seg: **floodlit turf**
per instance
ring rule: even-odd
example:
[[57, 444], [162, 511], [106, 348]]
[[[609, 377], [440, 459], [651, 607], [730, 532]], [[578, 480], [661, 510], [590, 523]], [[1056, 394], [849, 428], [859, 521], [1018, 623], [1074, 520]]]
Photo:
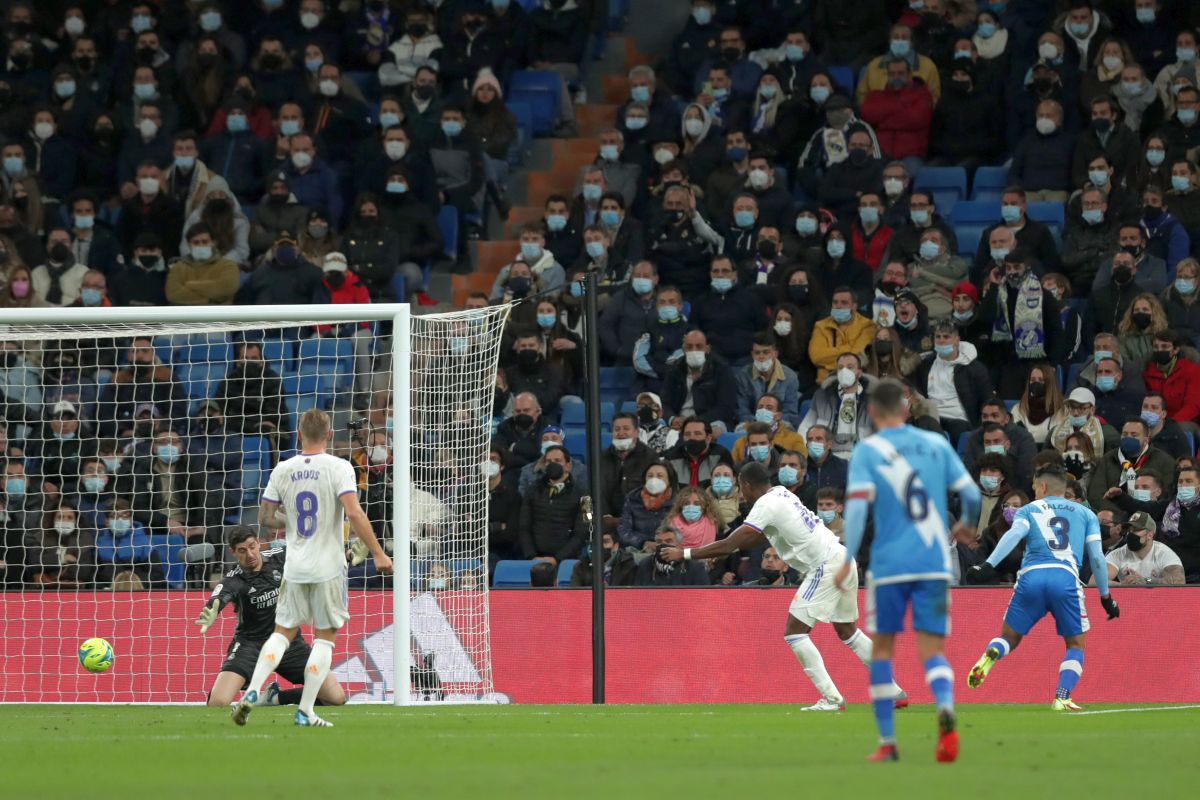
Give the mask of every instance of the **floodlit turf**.
[[0, 706], [0, 798], [114, 797], [354, 800], [365, 797], [442, 798], [667, 798], [816, 797], [820, 796], [902, 798], [962, 797], [1015, 799], [1143, 796], [1149, 786], [1155, 797], [1188, 797], [1196, 791], [1196, 753], [1200, 744], [1200, 708], [1087, 715], [1055, 715], [1042, 706], [962, 706], [960, 715], [961, 757], [956, 765], [933, 763], [934, 719], [931, 707], [914, 706], [898, 713], [900, 764], [867, 764], [862, 761], [876, 744], [870, 707], [857, 706], [842, 714], [808, 714], [784, 706], [505, 706], [396, 709], [358, 706], [325, 711], [335, 729], [294, 729], [290, 709], [256, 709], [246, 728], [235, 728], [225, 711], [198, 707]]

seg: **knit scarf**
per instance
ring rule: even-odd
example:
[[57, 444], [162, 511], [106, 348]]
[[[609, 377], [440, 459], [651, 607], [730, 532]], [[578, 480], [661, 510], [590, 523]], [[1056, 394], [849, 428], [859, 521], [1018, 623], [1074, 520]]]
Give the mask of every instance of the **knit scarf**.
[[1019, 294], [1015, 305], [1013, 329], [1010, 329], [1007, 310], [1009, 286], [1007, 282], [1001, 283], [998, 289], [998, 307], [991, 338], [993, 342], [1014, 342], [1018, 358], [1022, 360], [1046, 358], [1046, 334], [1043, 323], [1043, 289], [1037, 276], [1030, 270], [1025, 276], [1018, 290]]
[[63, 293], [61, 283], [61, 279], [65, 273], [73, 267], [73, 261], [70, 259], [60, 266], [56, 267], [49, 263], [45, 265], [50, 280], [50, 284], [44, 300], [53, 305], [61, 305], [63, 300]]
[[656, 496], [650, 494], [644, 487], [641, 491], [641, 496], [645, 508], [649, 511], [657, 511], [663, 508], [673, 496], [673, 492], [669, 489]]
[[977, 34], [972, 39], [982, 60], [990, 60], [998, 57], [1003, 54], [1007, 46], [1008, 40], [1008, 31], [1005, 29], [999, 29], [991, 38], [985, 38]]
[[1191, 509], [1200, 503], [1200, 494], [1194, 499], [1186, 504], [1181, 504], [1177, 497], [1168, 505], [1163, 517], [1159, 532], [1162, 538], [1171, 539], [1177, 538], [1181, 535], [1179, 527], [1183, 509]]
[[[1143, 91], [1138, 95], [1130, 95], [1122, 88], [1118, 88], [1113, 92], [1116, 96], [1118, 103], [1125, 112], [1124, 125], [1135, 133], [1140, 133], [1144, 111], [1158, 98], [1158, 94], [1148, 80], [1143, 79], [1142, 84]], [[1123, 84], [1118, 84], [1118, 87], [1123, 87]]]
[[679, 532], [682, 538], [682, 546], [690, 548], [700, 547], [716, 541], [716, 524], [708, 517], [702, 515], [700, 519], [693, 523], [687, 521], [680, 515], [676, 515], [671, 521], [671, 526]]

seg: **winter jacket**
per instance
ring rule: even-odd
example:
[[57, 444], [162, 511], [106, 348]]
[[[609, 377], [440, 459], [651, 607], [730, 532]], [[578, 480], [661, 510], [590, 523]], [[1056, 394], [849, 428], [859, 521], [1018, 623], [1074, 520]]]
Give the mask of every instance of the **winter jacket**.
[[[1119, 508], [1113, 502], [1104, 498], [1104, 493], [1110, 488], [1119, 487], [1125, 458], [1118, 448], [1114, 448], [1101, 455], [1093, 470], [1087, 491], [1089, 504], [1094, 511]], [[1141, 466], [1135, 469], [1138, 476], [1148, 473], [1155, 475], [1163, 486], [1165, 495], [1174, 494], [1174, 459], [1166, 453], [1153, 447], [1148, 447], [1141, 462]]]
[[1181, 357], [1177, 357], [1176, 362], [1169, 374], [1164, 373], [1163, 367], [1153, 361], [1146, 366], [1143, 372], [1143, 377], [1148, 392], [1162, 393], [1166, 401], [1167, 415], [1176, 422], [1196, 422], [1200, 414], [1200, 365]]
[[614, 516], [621, 514], [626, 498], [632, 491], [641, 489], [644, 470], [651, 464], [659, 460], [656, 453], [640, 441], [635, 441], [634, 447], [622, 459], [613, 447], [606, 448], [601, 454], [600, 473], [601, 485], [604, 496], [604, 514]]
[[851, 225], [851, 245], [850, 252], [853, 258], [867, 264], [873, 272], [878, 271], [885, 252], [894, 232], [892, 228], [884, 224], [880, 224], [872, 234], [868, 235], [865, 231], [860, 220], [856, 218]]
[[951, 290], [959, 283], [967, 278], [969, 269], [966, 262], [948, 250], [929, 262], [921, 258], [912, 265], [910, 288], [917, 294], [920, 301], [926, 307], [928, 319], [939, 319], [949, 317], [953, 309], [951, 303]]
[[573, 0], [569, 0], [560, 10], [537, 8], [528, 15], [530, 30], [527, 58], [530, 63], [543, 61], [553, 64], [563, 63], [578, 64], [583, 60], [586, 48], [588, 22]]
[[1116, 232], [1111, 218], [1107, 214], [1105, 220], [1096, 225], [1080, 224], [1068, 224], [1063, 236], [1062, 259], [1063, 271], [1071, 281], [1073, 286], [1086, 288], [1092, 285], [1096, 274], [1102, 263], [1111, 258], [1116, 248]]
[[[958, 357], [948, 365], [954, 392], [972, 428], [980, 426], [980, 407], [992, 394], [991, 382], [986, 366], [978, 360], [975, 346], [966, 342], [960, 342]], [[940, 417], [945, 418], [947, 409], [935, 398], [931, 384], [937, 380], [937, 375], [948, 363], [935, 355], [935, 359], [926, 359], [911, 378], [917, 389], [938, 407]]]
[[684, 443], [681, 439], [676, 445], [665, 453], [663, 457], [671, 466], [676, 477], [677, 485], [682, 487], [691, 485], [693, 465], [696, 473], [696, 487], [706, 489], [710, 486], [713, 470], [721, 464], [733, 465], [732, 457], [729, 451], [715, 442], [711, 443], [706, 451], [697, 460], [688, 455]]
[[397, 301], [392, 295], [392, 279], [399, 264], [399, 233], [390, 227], [380, 224], [364, 224], [360, 222], [353, 225], [343, 234], [341, 248], [351, 269], [356, 272], [366, 287], [374, 301]]
[[760, 397], [769, 394], [777, 398], [781, 407], [783, 421], [793, 427], [799, 424], [799, 380], [797, 374], [778, 359], [775, 359], [770, 375], [765, 381], [751, 363], [736, 370], [735, 375], [737, 386], [737, 420], [740, 424], [754, 421], [757, 403]]
[[[895, 57], [888, 54], [872, 59], [863, 70], [856, 89], [857, 100], [865, 109], [872, 92], [888, 91], [888, 81], [887, 66]], [[942, 93], [941, 79], [936, 64], [929, 58], [923, 55], [916, 54], [915, 59], [909, 58], [914, 84], [918, 78], [930, 94], [930, 112], [933, 104], [938, 101]]]
[[149, 563], [151, 556], [151, 538], [140, 522], [134, 522], [129, 531], [118, 535], [106, 526], [96, 534], [96, 557], [99, 562], [128, 564], [133, 563]]
[[250, 131], [236, 133], [223, 132], [202, 142], [200, 150], [203, 161], [214, 173], [223, 177], [234, 194], [243, 202], [254, 202], [264, 190], [263, 182], [270, 165], [270, 152], [267, 145]]
[[860, 378], [856, 404], [855, 431], [849, 436], [839, 433], [839, 414], [842, 394], [836, 376], [831, 376], [823, 381], [820, 388], [815, 393], [809, 410], [798, 429], [798, 433], [803, 436], [814, 425], [822, 425], [828, 428], [833, 440], [829, 448], [830, 454], [847, 460], [855, 444], [873, 434], [874, 428], [867, 410], [868, 398], [871, 388], [875, 381], [873, 377], [864, 373]]
[[[667, 517], [674, 501], [673, 493], [658, 510], [647, 509], [641, 494], [642, 490], [640, 486], [626, 493], [620, 508], [620, 518], [617, 535], [622, 545], [640, 549], [648, 541], [653, 539], [656, 532]], [[672, 494], [676, 487], [671, 487]]]
[[184, 214], [188, 219], [184, 229], [197, 221], [190, 218], [202, 208], [209, 193], [218, 192], [230, 194], [231, 190], [224, 177], [207, 167], [203, 161], [197, 160], [189, 174], [184, 176], [177, 165], [173, 165], [162, 174], [163, 191], [177, 198], [183, 196]]
[[[720, 356], [710, 352], [700, 375], [691, 386], [692, 406], [696, 416], [710, 423], [720, 421], [731, 429], [737, 421], [737, 405], [736, 383], [732, 371]], [[668, 419], [679, 414], [686, 402], [688, 394], [688, 377], [690, 373], [685, 358], [681, 358], [667, 370], [662, 391], [663, 416]]]
[[630, 286], [626, 285], [613, 292], [601, 315], [599, 327], [601, 354], [623, 365], [632, 354], [634, 344], [648, 329], [653, 320], [657, 320], [657, 310], [653, 293], [643, 298], [637, 295]]
[[580, 512], [580, 500], [584, 492], [569, 475], [562, 489], [552, 496], [550, 486], [543, 482], [523, 498], [518, 525], [518, 540], [524, 557], [530, 559], [540, 556], [551, 556], [560, 561], [578, 556], [586, 539], [587, 530], [583, 516]]
[[[780, 422], [772, 437], [773, 456], [785, 450], [791, 450], [799, 453], [807, 459], [808, 453], [804, 437], [797, 433], [793, 427], [785, 422]], [[735, 463], [742, 464], [747, 458], [747, 436], [742, 436], [735, 443], [731, 453]]]
[[398, 258], [400, 262], [410, 262], [422, 265], [437, 259], [444, 249], [444, 242], [437, 220], [436, 210], [417, 200], [410, 192], [402, 195], [386, 195], [380, 207], [380, 217], [384, 226], [394, 231], [398, 240]]
[[[1032, 478], [1033, 464], [1038, 448], [1030, 432], [1022, 425], [1012, 422], [1003, 427], [1010, 440], [1009, 456], [1016, 467], [1015, 475], [1010, 475], [1010, 479], [1021, 485], [1027, 485]], [[983, 454], [983, 434], [981, 426], [967, 433], [967, 443], [962, 459], [968, 470], [974, 472], [977, 462]]]
[[1152, 223], [1145, 217], [1140, 221], [1149, 238], [1146, 252], [1165, 261], [1170, 274], [1173, 275], [1179, 262], [1190, 255], [1191, 245], [1190, 237], [1182, 224], [1170, 212], [1164, 212]]
[[297, 254], [295, 262], [285, 266], [272, 259], [266, 259], [248, 278], [236, 294], [238, 304], [269, 305], [298, 305], [322, 302], [325, 298], [322, 270]]
[[186, 259], [177, 260], [169, 269], [166, 284], [167, 301], [174, 305], [231, 305], [240, 286], [240, 276], [237, 264], [224, 258], [215, 257], [206, 262], [197, 262]]
[[[1031, 254], [1041, 266], [1042, 273], [1058, 271], [1062, 265], [1058, 247], [1049, 228], [1043, 224], [1027, 217], [1020, 230], [1014, 231], [1017, 246]], [[977, 286], [993, 264], [990, 249], [990, 234], [1005, 223], [1001, 222], [985, 229], [981, 235], [974, 261], [974, 275]]]
[[[928, 151], [934, 99], [925, 84], [915, 80], [907, 86], [897, 89], [887, 88], [873, 89], [866, 96], [861, 109], [861, 117], [874, 127], [881, 147], [887, 157], [894, 160], [912, 156], [926, 158]], [[870, 64], [867, 68], [868, 81], [871, 69]]]
[[819, 320], [813, 326], [813, 333], [809, 345], [809, 356], [817, 371], [817, 381], [823, 381], [835, 370], [838, 356], [845, 352], [864, 353], [874, 338], [877, 326], [869, 319], [854, 310], [850, 321], [844, 326], [838, 324], [830, 316]]
[[1091, 295], [1088, 306], [1087, 322], [1084, 333], [1084, 341], [1090, 343], [1096, 334], [1102, 332], [1115, 333], [1122, 318], [1136, 297], [1148, 291], [1136, 278], [1123, 285], [1111, 282]]
[[306, 229], [308, 209], [297, 202], [294, 197], [289, 195], [284, 204], [278, 205], [267, 200], [258, 204], [255, 209], [254, 220], [250, 228], [248, 241], [252, 254], [259, 254], [271, 249], [281, 231], [288, 231], [293, 237], [297, 237]]
[[930, 154], [958, 162], [970, 159], [981, 159], [987, 164], [1005, 152], [1003, 105], [990, 90], [979, 86], [969, 93], [962, 92], [952, 83], [938, 102], [932, 116], [930, 136]]
[[301, 174], [290, 163], [287, 169], [289, 188], [299, 203], [309, 208], [323, 208], [328, 210], [331, 221], [335, 227], [343, 221], [344, 201], [343, 196], [338, 187], [338, 179], [336, 174], [319, 156], [313, 162], [307, 172]]
[[693, 561], [674, 563], [668, 568], [662, 566], [653, 558], [644, 558], [638, 565], [632, 585], [646, 587], [671, 587], [710, 586], [709, 576], [702, 563]]
[[1200, 297], [1195, 292], [1190, 296], [1191, 302], [1185, 302], [1184, 298], [1172, 284], [1160, 296], [1166, 316], [1171, 322], [1172, 327], [1186, 336], [1194, 340], [1200, 336], [1200, 302], [1196, 302]]
[[1111, 130], [1106, 141], [1102, 144], [1096, 131], [1089, 129], [1079, 134], [1076, 141], [1071, 172], [1072, 185], [1082, 187], [1088, 180], [1088, 166], [1090, 162], [1101, 156], [1105, 157], [1114, 168], [1112, 180], [1119, 185], [1131, 176], [1141, 157], [1141, 146], [1138, 136], [1125, 125], [1118, 122]]
[[767, 323], [766, 308], [760, 296], [752, 289], [735, 284], [730, 290], [722, 294], [712, 290], [694, 299], [690, 319], [692, 325], [705, 331], [713, 350], [730, 363], [736, 363], [749, 357], [754, 337]]
[[1027, 191], [1051, 190], [1068, 192], [1072, 187], [1070, 172], [1075, 141], [1070, 135], [1060, 129], [1049, 135], [1036, 132], [1028, 134], [1015, 148], [1009, 173], [1010, 181], [1021, 184]]

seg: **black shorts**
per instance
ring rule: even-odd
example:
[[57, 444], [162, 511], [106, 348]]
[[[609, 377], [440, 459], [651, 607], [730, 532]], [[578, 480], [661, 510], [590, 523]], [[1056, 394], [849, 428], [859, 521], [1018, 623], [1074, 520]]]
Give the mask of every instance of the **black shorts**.
[[[243, 689], [252, 677], [263, 642], [234, 637], [228, 649], [220, 671], [238, 674], [244, 679]], [[275, 672], [286, 680], [294, 684], [303, 684], [305, 668], [310, 654], [310, 647], [298, 633], [296, 638], [291, 642]]]

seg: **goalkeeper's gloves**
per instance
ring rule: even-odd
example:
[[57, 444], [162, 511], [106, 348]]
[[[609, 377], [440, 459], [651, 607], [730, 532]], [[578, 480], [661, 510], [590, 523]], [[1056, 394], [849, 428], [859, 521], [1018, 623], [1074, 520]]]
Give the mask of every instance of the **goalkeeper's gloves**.
[[974, 584], [994, 583], [998, 575], [995, 569], [990, 563], [986, 562], [973, 566], [967, 571], [965, 578], [967, 583]]
[[368, 546], [359, 538], [355, 537], [350, 540], [350, 560], [351, 566], [357, 566], [363, 562], [371, 555]]
[[196, 625], [200, 626], [200, 633], [205, 633], [210, 626], [214, 624], [219, 614], [220, 608], [219, 602], [214, 599], [206, 604], [195, 621]]
[[1110, 596], [1101, 596], [1101, 603], [1106, 613], [1109, 620], [1117, 619], [1120, 615], [1120, 609], [1116, 601]]

